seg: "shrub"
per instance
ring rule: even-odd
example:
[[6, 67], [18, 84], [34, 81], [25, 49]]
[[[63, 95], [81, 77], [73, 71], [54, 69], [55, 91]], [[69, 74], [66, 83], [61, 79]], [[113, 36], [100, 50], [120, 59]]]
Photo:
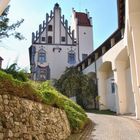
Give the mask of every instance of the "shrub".
[[20, 68], [16, 65], [18, 64], [14, 63], [13, 64], [9, 66], [9, 67], [4, 70], [7, 74], [11, 74], [13, 77], [13, 78], [18, 80], [21, 81], [25, 82], [28, 81], [28, 77], [24, 70], [20, 70]]

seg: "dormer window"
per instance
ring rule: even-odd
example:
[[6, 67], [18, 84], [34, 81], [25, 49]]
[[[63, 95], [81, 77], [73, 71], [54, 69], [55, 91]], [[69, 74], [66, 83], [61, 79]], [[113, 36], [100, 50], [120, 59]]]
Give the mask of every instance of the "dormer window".
[[52, 31], [52, 25], [48, 25], [48, 31]]
[[52, 36], [48, 36], [48, 44], [52, 44]]

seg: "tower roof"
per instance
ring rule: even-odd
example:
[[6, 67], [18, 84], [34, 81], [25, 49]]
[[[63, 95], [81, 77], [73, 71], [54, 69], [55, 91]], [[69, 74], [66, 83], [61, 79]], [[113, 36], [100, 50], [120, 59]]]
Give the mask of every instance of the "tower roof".
[[85, 13], [80, 12], [76, 12], [75, 15], [78, 20], [78, 25], [83, 26], [92, 26], [90, 23], [90, 21], [87, 14]]

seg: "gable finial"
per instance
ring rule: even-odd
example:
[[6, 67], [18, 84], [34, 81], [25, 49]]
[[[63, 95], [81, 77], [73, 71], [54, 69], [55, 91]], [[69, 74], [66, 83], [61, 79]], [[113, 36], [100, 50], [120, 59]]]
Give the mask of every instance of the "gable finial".
[[59, 4], [57, 2], [55, 5], [55, 8], [59, 8]]

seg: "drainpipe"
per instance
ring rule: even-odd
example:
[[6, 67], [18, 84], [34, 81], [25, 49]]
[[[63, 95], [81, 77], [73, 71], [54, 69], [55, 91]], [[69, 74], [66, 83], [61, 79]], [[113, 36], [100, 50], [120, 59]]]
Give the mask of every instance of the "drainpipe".
[[[97, 71], [96, 58], [95, 60], [95, 68], [96, 78], [95, 76], [96, 80], [96, 88], [95, 86], [96, 90], [95, 88], [96, 92], [95, 97], [98, 96], [98, 82], [97, 75]], [[96, 102], [96, 98], [94, 99], [95, 105], [95, 109], [99, 109], [99, 102]]]
[[81, 62], [80, 60], [80, 56], [79, 43], [79, 26], [77, 26], [77, 32], [78, 44], [78, 61]]

